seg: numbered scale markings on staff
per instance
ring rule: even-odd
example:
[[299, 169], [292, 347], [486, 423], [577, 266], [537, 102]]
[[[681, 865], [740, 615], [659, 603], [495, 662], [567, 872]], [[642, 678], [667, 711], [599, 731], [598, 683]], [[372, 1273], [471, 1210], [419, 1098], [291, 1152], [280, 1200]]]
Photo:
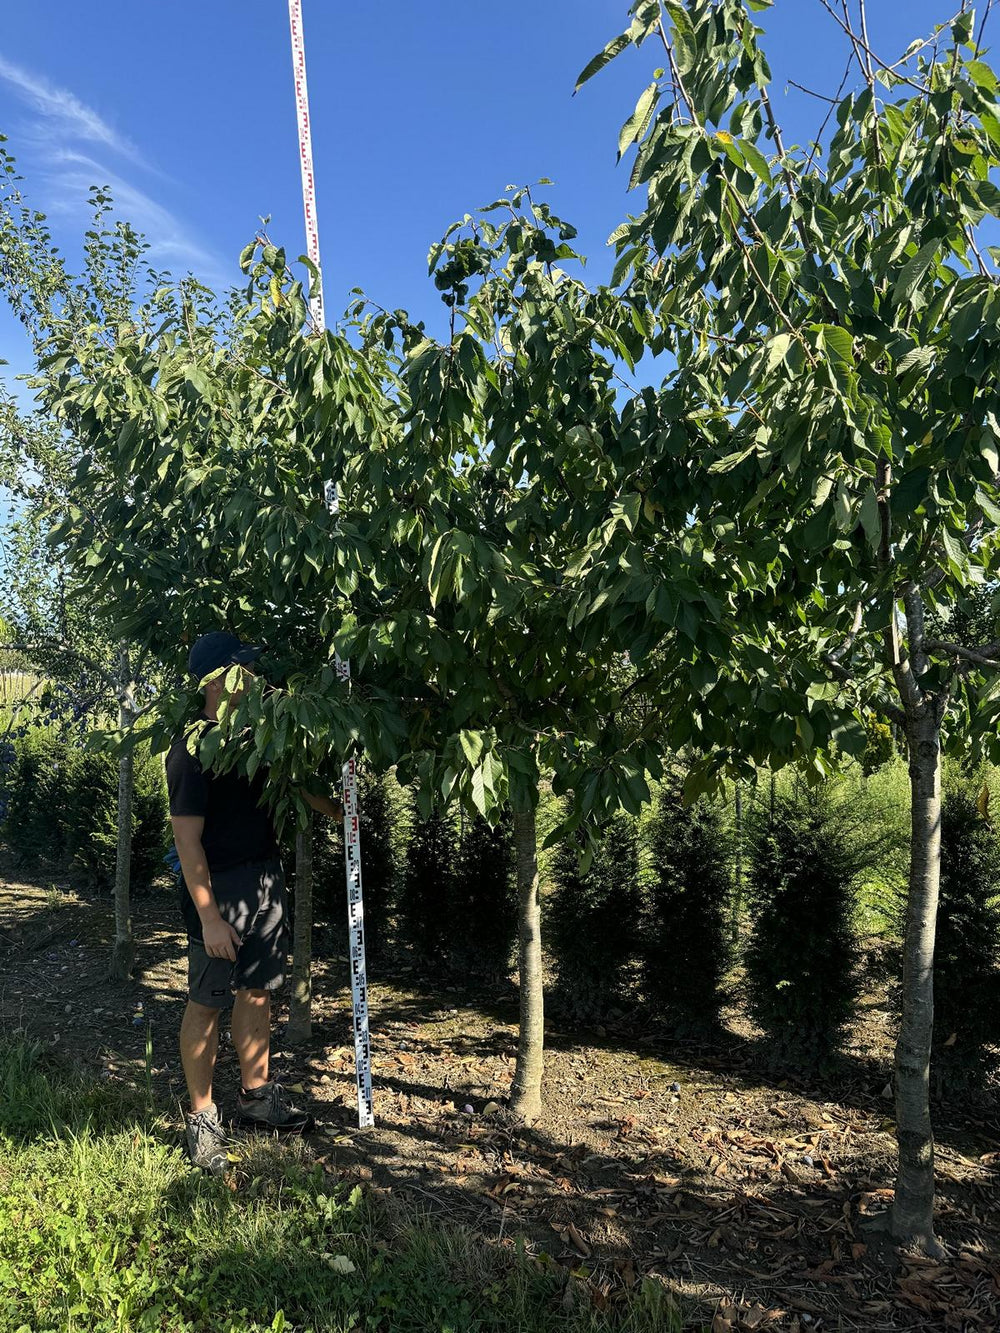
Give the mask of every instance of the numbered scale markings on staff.
[[[355, 760], [351, 759], [343, 765], [344, 834], [354, 1038], [359, 1128], [374, 1125], [371, 1071], [371, 1053], [365, 956], [359, 809]], [[298, 125], [304, 211], [308, 255], [318, 274], [320, 270], [320, 256], [301, 5], [301, 0], [289, 0], [289, 17]], [[314, 329], [320, 334], [325, 328], [322, 295], [314, 290], [310, 303]], [[329, 512], [336, 517], [339, 510], [337, 487], [331, 480], [324, 483], [324, 498]], [[350, 680], [350, 663], [336, 655], [336, 673], [342, 681]]]

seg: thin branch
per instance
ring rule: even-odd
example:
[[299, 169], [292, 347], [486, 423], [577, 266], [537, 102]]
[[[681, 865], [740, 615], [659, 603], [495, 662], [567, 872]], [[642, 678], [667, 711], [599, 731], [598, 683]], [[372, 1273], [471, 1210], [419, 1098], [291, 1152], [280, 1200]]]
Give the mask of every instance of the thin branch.
[[874, 73], [872, 65], [872, 53], [870, 48], [867, 24], [866, 4], [864, 0], [858, 0], [860, 24], [860, 42], [865, 53], [865, 73], [870, 88], [874, 95]]
[[[771, 133], [772, 139], [778, 154], [781, 172], [792, 200], [798, 199], [798, 191], [794, 177], [788, 165], [780, 127], [777, 122], [766, 86], [761, 85], [759, 90]], [[806, 256], [812, 252], [803, 217], [797, 215], [795, 222]]]
[[[802, 347], [807, 361], [814, 369], [817, 363], [812, 351], [801, 332], [795, 325], [769, 287], [763, 280], [753, 262], [749, 247], [739, 231], [739, 223], [728, 214], [733, 225], [733, 238], [743, 254], [749, 268], [772, 308], [781, 319], [790, 333]], [[659, 34], [667, 56], [673, 78], [682, 95], [693, 124], [704, 133], [704, 128], [688, 95], [676, 63], [673, 50], [661, 18], [658, 24]], [[739, 212], [746, 224], [767, 251], [767, 243], [754, 217], [726, 175], [722, 174], [721, 179], [727, 191], [738, 207]]]
[[[897, 61], [890, 67], [893, 72], [902, 65], [909, 63], [918, 52], [929, 46], [938, 44], [940, 37], [936, 32], [933, 36], [927, 38], [918, 45], [913, 47], [904, 57]], [[960, 16], [965, 6], [942, 24], [940, 28], [946, 28]]]
[[[855, 677], [835, 659], [832, 653], [822, 654], [822, 662], [834, 677], [842, 683], [854, 683]], [[885, 700], [877, 699], [872, 704], [877, 710], [899, 725], [905, 725], [906, 717], [905, 711], [899, 708]]]
[[814, 141], [813, 146], [806, 164], [805, 170], [807, 174], [812, 167], [821, 144], [823, 135], [836, 107], [840, 104], [843, 92], [849, 77], [853, 57], [849, 57], [844, 73], [835, 98], [832, 102], [830, 107]]
[[832, 7], [828, 0], [818, 1], [854, 43], [861, 47], [872, 60], [881, 68], [892, 75], [894, 79], [911, 87], [926, 96], [927, 88], [911, 79], [897, 73], [893, 68], [878, 57], [876, 53], [865, 45], [860, 38]]
[[977, 51], [981, 46], [985, 30], [994, 1], [995, 0], [986, 0], [985, 9], [978, 33], [976, 39], [976, 45]]
[[966, 240], [976, 259], [981, 275], [991, 280], [995, 280], [995, 276], [988, 268], [976, 242], [975, 235], [973, 228], [971, 224], [966, 226], [965, 230]]
[[873, 701], [873, 707], [879, 712], [901, 727], [905, 728], [907, 719], [905, 711], [890, 703], [886, 700], [880, 700]]
[[788, 85], [793, 87], [812, 97], [830, 104], [835, 107], [839, 104], [839, 99], [820, 93], [808, 88], [792, 79], [787, 79]]
[[841, 659], [850, 649], [855, 641], [860, 630], [863, 618], [863, 605], [860, 600], [856, 605], [851, 629], [844, 641], [839, 647], [829, 652], [826, 656], [828, 662], [839, 664]]
[[888, 568], [891, 562], [891, 506], [890, 499], [891, 465], [884, 457], [877, 462], [876, 469], [877, 499], [880, 529], [878, 556], [879, 567], [884, 570]]

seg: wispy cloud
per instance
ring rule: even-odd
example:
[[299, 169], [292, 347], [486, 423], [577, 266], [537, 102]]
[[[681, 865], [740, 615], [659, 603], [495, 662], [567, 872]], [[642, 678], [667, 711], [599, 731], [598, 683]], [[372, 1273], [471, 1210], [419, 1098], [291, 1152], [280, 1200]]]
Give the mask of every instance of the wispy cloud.
[[137, 148], [110, 126], [98, 113], [67, 90], [56, 86], [10, 61], [0, 54], [0, 78], [14, 89], [21, 99], [50, 121], [69, 138], [103, 144], [121, 156], [142, 166], [146, 165]]
[[92, 186], [98, 184], [109, 186], [114, 197], [116, 214], [128, 220], [149, 242], [148, 258], [155, 266], [173, 269], [193, 269], [205, 280], [213, 284], [225, 280], [219, 258], [198, 242], [176, 216], [148, 194], [88, 156], [70, 151], [59, 151], [52, 154], [47, 174], [53, 188], [49, 211], [52, 216], [77, 216]]
[[161, 179], [163, 174], [143, 156], [140, 150], [74, 93], [17, 64], [0, 54], [0, 85], [5, 84], [34, 114], [30, 125], [20, 128], [18, 138], [36, 152], [40, 176], [47, 188], [46, 210], [50, 215], [83, 220], [91, 186], [109, 185], [114, 196], [116, 215], [127, 219], [149, 242], [148, 258], [155, 267], [196, 271], [201, 278], [215, 286], [228, 282], [233, 276], [172, 211], [91, 154], [116, 156]]

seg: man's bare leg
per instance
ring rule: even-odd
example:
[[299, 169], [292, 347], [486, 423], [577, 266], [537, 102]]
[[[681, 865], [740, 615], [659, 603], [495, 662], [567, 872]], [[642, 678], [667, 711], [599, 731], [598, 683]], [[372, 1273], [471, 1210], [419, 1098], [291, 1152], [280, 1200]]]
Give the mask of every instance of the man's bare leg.
[[239, 1059], [243, 1089], [247, 1091], [260, 1087], [268, 1082], [269, 1069], [270, 1021], [270, 993], [262, 989], [242, 989], [237, 991], [233, 1009], [231, 1028], [233, 1043]]
[[187, 1084], [192, 1115], [212, 1105], [212, 1085], [219, 1040], [219, 1009], [189, 1001], [184, 1014], [180, 1031], [180, 1047], [183, 1070]]

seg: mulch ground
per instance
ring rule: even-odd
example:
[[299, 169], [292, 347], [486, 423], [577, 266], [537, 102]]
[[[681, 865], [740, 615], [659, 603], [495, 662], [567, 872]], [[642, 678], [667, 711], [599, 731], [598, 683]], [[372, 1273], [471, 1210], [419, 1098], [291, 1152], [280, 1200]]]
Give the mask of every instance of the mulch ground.
[[[892, 1026], [876, 992], [870, 998], [842, 1071], [826, 1082], [762, 1072], [762, 1046], [738, 1017], [711, 1043], [686, 1042], [622, 1023], [593, 1035], [547, 1026], [544, 1115], [531, 1129], [516, 1124], [503, 1105], [514, 1068], [517, 1013], [515, 992], [476, 996], [419, 984], [405, 971], [369, 976], [376, 1128], [357, 1129], [346, 958], [321, 958], [316, 962], [313, 1037], [304, 1048], [284, 1045], [285, 1005], [277, 1005], [273, 1070], [317, 1116], [309, 1148], [330, 1174], [399, 1200], [403, 1207], [467, 1226], [487, 1243], [512, 1246], [520, 1235], [537, 1261], [565, 1267], [568, 1296], [603, 1307], [625, 1299], [647, 1274], [666, 1285], [712, 1333], [734, 1330], [952, 1330], [993, 1333], [1000, 1327], [1000, 1114], [944, 1105], [936, 1113], [939, 1234], [948, 1256], [938, 1263], [897, 1251], [864, 1225], [891, 1202], [896, 1147], [884, 1088], [890, 1067]], [[0, 1025], [42, 1039], [96, 1076], [145, 1085], [147, 1024], [152, 1037], [153, 1087], [181, 1130], [183, 1089], [176, 1036], [185, 1001], [184, 943], [170, 889], [139, 899], [133, 907], [139, 950], [133, 979], [123, 984], [105, 979], [113, 927], [109, 900], [82, 897], [61, 879], [26, 884], [10, 862], [0, 862]], [[239, 1068], [224, 1029], [215, 1094], [224, 1111], [232, 1108]]]

